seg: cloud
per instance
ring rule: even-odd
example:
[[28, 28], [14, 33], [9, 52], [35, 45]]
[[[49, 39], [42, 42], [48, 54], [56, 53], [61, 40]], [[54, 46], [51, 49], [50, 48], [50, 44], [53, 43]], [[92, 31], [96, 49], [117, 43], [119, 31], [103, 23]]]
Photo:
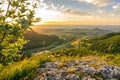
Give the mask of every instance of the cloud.
[[66, 15], [67, 15], [80, 16], [88, 16], [93, 15], [91, 13], [83, 12], [77, 10], [66, 8], [68, 9], [65, 9], [61, 12]]
[[98, 8], [97, 13], [101, 14], [105, 14], [108, 13], [104, 10], [99, 9]]
[[46, 3], [42, 0], [39, 1], [41, 1], [40, 6], [41, 7], [47, 10], [50, 10], [59, 12], [63, 14], [63, 15], [67, 15], [78, 16], [89, 16], [93, 14], [86, 12], [82, 12], [78, 10], [70, 9], [72, 8], [67, 8], [63, 5], [54, 4], [54, 3], [50, 1]]
[[102, 7], [107, 6], [111, 4], [113, 0], [79, 0], [77, 1], [84, 2], [94, 5], [98, 7]]
[[58, 5], [56, 5], [50, 0], [47, 2], [44, 1], [46, 0], [37, 0], [39, 3], [39, 8], [45, 9], [48, 10], [56, 10], [58, 7]]
[[114, 9], [112, 10], [119, 11], [120, 9], [120, 3], [118, 3], [112, 7]]
[[[36, 1], [40, 2], [40, 3], [44, 1], [45, 0], [33, 0]], [[30, 1], [32, 0], [28, 0]]]

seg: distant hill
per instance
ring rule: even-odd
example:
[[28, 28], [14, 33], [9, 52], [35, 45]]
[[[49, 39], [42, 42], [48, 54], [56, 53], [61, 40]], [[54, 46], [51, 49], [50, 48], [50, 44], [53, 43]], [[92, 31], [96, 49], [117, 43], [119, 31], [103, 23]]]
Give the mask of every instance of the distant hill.
[[[109, 53], [120, 53], [120, 32], [115, 32], [117, 33], [111, 33], [101, 36], [90, 39], [86, 40], [88, 41], [83, 40], [83, 42], [86, 42], [84, 46], [86, 46], [92, 50], [95, 50], [100, 52]], [[89, 47], [88, 45], [89, 43]]]
[[[98, 28], [89, 29], [75, 28], [77, 27], [73, 28], [75, 27], [71, 28], [66, 29], [68, 28], [57, 28], [59, 29], [48, 27], [49, 28], [44, 28], [36, 27], [34, 28], [33, 28], [36, 32], [44, 34], [52, 34], [57, 35], [55, 34], [60, 35], [72, 35], [80, 37], [81, 36], [97, 36], [103, 34], [109, 33], [111, 31], [107, 30], [106, 30]], [[61, 27], [62, 27], [62, 26], [61, 25]]]
[[73, 29], [51, 29], [47, 28], [49, 29], [43, 29], [37, 28], [32, 30], [35, 30], [33, 31], [26, 31], [28, 32], [24, 35], [25, 37], [25, 39], [29, 40], [29, 43], [25, 45], [24, 51], [25, 50], [27, 50], [41, 48], [38, 50], [41, 50], [50, 49], [60, 45], [64, 45], [66, 46], [67, 44], [66, 45], [64, 44], [69, 42], [78, 38], [83, 38], [81, 37], [86, 36], [91, 37], [100, 35], [105, 34], [110, 32], [107, 30], [105, 30], [97, 28], [91, 29], [92, 30], [84, 29], [75, 28]]
[[87, 36], [96, 36], [104, 34], [111, 32], [110, 31], [97, 28], [93, 28], [95, 29], [74, 29], [73, 31], [76, 33], [82, 35], [80, 34]]
[[27, 31], [25, 35], [24, 36], [26, 40], [29, 40], [29, 43], [26, 44], [24, 49], [26, 50], [31, 49], [32, 49], [45, 46], [52, 44], [58, 41], [60, 41], [59, 37], [54, 35], [46, 35], [37, 33], [33, 31]]

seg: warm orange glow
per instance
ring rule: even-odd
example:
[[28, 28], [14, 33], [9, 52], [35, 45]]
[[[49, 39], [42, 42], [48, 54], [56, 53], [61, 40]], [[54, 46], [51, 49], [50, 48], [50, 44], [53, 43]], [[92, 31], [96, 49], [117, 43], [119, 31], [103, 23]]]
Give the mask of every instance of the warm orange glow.
[[[41, 3], [39, 3], [43, 6], [35, 10], [36, 14], [35, 15], [36, 17], [40, 17], [42, 22], [36, 24], [39, 25], [119, 25], [120, 23], [120, 16], [118, 12], [115, 10], [118, 9], [119, 11], [119, 6], [116, 5], [118, 5], [120, 4], [112, 5], [111, 4], [111, 9], [113, 6], [113, 10], [102, 9], [99, 7], [104, 7], [108, 5], [110, 5], [110, 3], [106, 1], [105, 2], [101, 0], [96, 0], [97, 4], [92, 0], [88, 1], [90, 0], [82, 0], [85, 2], [89, 4], [93, 4], [92, 5], [88, 5], [90, 6], [95, 5], [93, 9], [90, 8], [91, 10], [92, 11], [88, 10], [88, 12], [86, 8], [85, 12], [83, 8], [83, 12], [78, 6], [78, 9], [77, 9], [72, 6], [74, 5], [70, 3], [73, 8], [69, 8], [65, 6], [67, 4], [63, 3], [64, 4], [60, 7], [59, 8], [57, 3], [56, 5], [52, 4], [51, 5], [46, 3], [42, 0], [41, 1]], [[86, 7], [84, 7], [89, 9], [89, 8], [87, 5]], [[114, 7], [116, 6], [117, 6], [118, 7]], [[58, 1], [59, 3], [59, 0]]]
[[38, 25], [119, 25], [120, 23], [120, 21], [62, 21], [64, 22], [60, 21], [51, 21], [47, 22], [44, 22]]

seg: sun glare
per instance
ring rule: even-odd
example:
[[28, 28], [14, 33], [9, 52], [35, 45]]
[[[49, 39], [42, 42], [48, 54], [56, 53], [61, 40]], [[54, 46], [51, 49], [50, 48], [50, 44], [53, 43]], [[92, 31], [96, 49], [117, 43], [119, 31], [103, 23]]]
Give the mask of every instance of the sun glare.
[[[53, 24], [57, 25], [56, 24], [60, 25], [63, 24], [61, 25], [68, 24], [73, 24], [75, 25], [82, 24], [109, 24], [107, 25], [112, 24], [120, 24], [120, 20], [119, 16], [120, 18], [119, 12], [115, 12], [119, 10], [119, 8], [118, 8], [120, 5], [118, 4], [112, 4], [112, 6], [108, 8], [111, 8], [110, 12], [107, 8], [107, 5], [109, 4], [109, 3], [105, 5], [102, 4], [105, 4], [104, 1], [98, 0], [95, 4], [94, 0], [81, 0], [82, 3], [83, 1], [85, 6], [83, 10], [82, 7], [84, 6], [76, 4], [76, 6], [80, 6], [81, 7], [76, 7], [76, 9], [74, 5], [70, 3], [68, 4], [71, 4], [71, 7], [68, 7], [68, 5], [63, 3], [58, 5], [57, 6], [57, 2], [56, 5], [55, 5], [52, 3], [50, 3], [50, 4], [45, 1], [41, 0], [39, 5], [38, 9], [35, 10], [36, 12], [35, 16], [41, 18], [41, 22], [36, 24], [41, 24], [46, 25], [50, 24], [55, 25]], [[115, 9], [116, 9], [118, 10], [114, 10], [114, 6], [117, 5]], [[90, 6], [90, 10], [88, 10], [88, 6]], [[101, 7], [106, 7], [106, 8], [101, 9]], [[85, 5], [86, 3], [90, 5]], [[60, 1], [59, 1], [58, 2], [62, 2]], [[66, 2], [65, 0], [64, 2]], [[40, 7], [41, 6], [43, 7]]]

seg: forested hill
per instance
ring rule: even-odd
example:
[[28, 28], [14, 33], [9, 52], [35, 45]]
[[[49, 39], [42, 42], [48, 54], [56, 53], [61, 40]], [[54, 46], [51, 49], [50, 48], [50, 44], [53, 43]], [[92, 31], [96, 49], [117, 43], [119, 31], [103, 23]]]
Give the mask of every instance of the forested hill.
[[52, 35], [46, 35], [37, 33], [33, 31], [27, 31], [25, 35], [24, 35], [26, 40], [29, 40], [29, 44], [28, 42], [25, 46], [26, 48], [24, 49], [33, 49], [39, 47], [46, 46], [51, 44], [60, 40], [58, 36]]
[[[79, 47], [81, 48], [70, 48], [53, 51], [48, 52], [42, 55], [40, 51], [29, 58], [22, 61], [17, 62], [2, 68], [1, 67], [0, 76], [0, 80], [37, 80], [44, 80], [48, 79], [53, 80], [59, 80], [62, 78], [68, 80], [81, 80], [79, 79], [86, 80], [111, 80], [115, 79], [116, 80], [120, 80], [120, 32], [116, 33], [112, 33], [101, 36], [89, 38], [82, 40], [81, 40], [80, 44], [83, 44]], [[40, 46], [37, 44], [41, 44], [40, 42], [41, 38], [43, 40], [49, 41], [49, 44], [53, 43], [55, 41], [59, 40], [59, 38], [55, 36], [51, 36], [43, 35], [36, 33], [32, 31], [28, 31], [26, 35], [25, 33], [25, 38], [31, 40], [32, 45], [30, 43], [26, 46], [30, 45], [30, 47], [29, 49], [33, 47], [31, 46]], [[50, 40], [50, 38], [52, 39], [54, 40]]]
[[[107, 53], [120, 53], [120, 32], [115, 32], [117, 33], [111, 33], [101, 36], [96, 37], [91, 39], [88, 39], [86, 42], [88, 43], [84, 45], [88, 46], [87, 47], [93, 50], [94, 50]], [[85, 42], [85, 40], [82, 41]]]

